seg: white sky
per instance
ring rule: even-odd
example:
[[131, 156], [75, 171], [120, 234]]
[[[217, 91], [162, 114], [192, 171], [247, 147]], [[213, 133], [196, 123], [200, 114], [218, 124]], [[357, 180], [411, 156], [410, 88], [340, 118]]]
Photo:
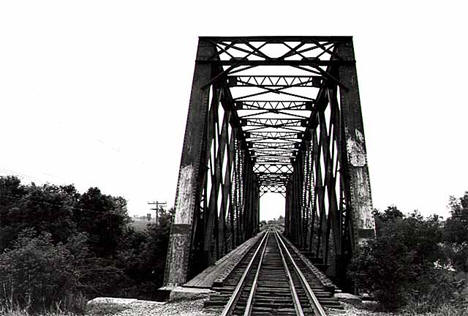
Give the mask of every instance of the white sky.
[[[166, 201], [173, 205], [198, 35], [353, 35], [367, 143], [374, 206], [381, 209], [393, 203], [405, 211], [419, 209], [423, 214], [438, 213], [446, 216], [449, 195], [461, 196], [468, 188], [467, 98], [466, 89], [468, 68], [467, 19], [463, 1], [392, 1], [199, 1], [0, 1], [0, 175], [16, 174], [26, 182], [63, 184], [74, 183], [80, 192], [97, 185], [104, 193], [126, 197], [131, 214], [147, 214], [150, 200]], [[283, 208], [283, 201], [277, 197], [263, 202], [263, 217], [277, 217]]]

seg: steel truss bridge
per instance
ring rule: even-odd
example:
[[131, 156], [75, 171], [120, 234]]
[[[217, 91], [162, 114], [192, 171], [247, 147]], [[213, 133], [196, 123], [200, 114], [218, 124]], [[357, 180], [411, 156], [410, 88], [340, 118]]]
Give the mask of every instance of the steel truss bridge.
[[176, 195], [176, 211], [169, 242], [165, 279], [165, 286], [182, 284], [259, 231], [259, 198], [269, 191], [285, 196], [285, 236], [299, 248], [309, 254], [315, 261], [328, 266], [327, 275], [343, 280], [346, 266], [362, 241], [374, 236], [374, 222], [371, 214], [372, 204], [364, 134], [352, 38], [323, 36], [285, 36], [279, 37], [200, 37], [198, 46]]

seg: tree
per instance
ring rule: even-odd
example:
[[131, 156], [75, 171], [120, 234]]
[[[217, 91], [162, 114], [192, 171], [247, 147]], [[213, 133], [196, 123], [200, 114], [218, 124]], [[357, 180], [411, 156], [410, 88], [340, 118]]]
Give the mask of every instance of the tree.
[[8, 176], [6, 177], [0, 177], [0, 215], [2, 220], [6, 218], [4, 217], [8, 211], [9, 207], [17, 202], [26, 192], [26, 187], [22, 186], [19, 178], [12, 176]]
[[25, 188], [21, 184], [20, 180], [16, 177], [9, 176], [7, 177], [0, 177], [0, 250], [5, 249], [10, 243], [14, 238], [15, 232], [9, 225], [10, 221], [9, 214], [10, 210], [14, 207], [26, 192]]
[[468, 272], [468, 192], [465, 192], [464, 196], [458, 199], [454, 197], [450, 197], [451, 216], [445, 221], [444, 238], [447, 246], [446, 251], [454, 266], [459, 270]]
[[175, 209], [165, 210], [160, 213], [159, 222], [156, 224], [149, 224], [147, 230], [149, 236], [149, 240], [148, 240], [144, 255], [148, 258], [148, 262], [152, 268], [151, 274], [153, 275], [152, 280], [157, 284], [162, 284], [166, 258], [167, 249], [169, 241], [171, 222], [175, 212]]
[[99, 257], [106, 257], [114, 255], [117, 248], [118, 244], [122, 237], [129, 221], [126, 208], [126, 203], [125, 199], [102, 194], [98, 188], [91, 188], [80, 196], [74, 211], [74, 218], [79, 230], [88, 234], [90, 250], [94, 252]]
[[157, 288], [162, 285], [170, 228], [174, 210], [162, 211], [158, 223], [149, 225], [144, 232], [136, 232], [130, 228], [125, 199], [104, 194], [97, 188], [91, 188], [81, 195], [73, 185], [60, 186], [50, 185], [38, 186], [34, 184], [22, 185], [17, 177], [0, 177], [0, 289], [8, 288], [14, 303], [24, 307], [30, 303], [47, 305], [53, 301], [62, 300], [65, 295], [77, 291], [89, 296], [97, 295], [138, 297], [152, 299]]
[[[46, 309], [52, 307], [58, 302], [63, 302], [71, 293], [76, 293], [79, 285], [79, 272], [75, 265], [81, 258], [76, 255], [82, 252], [78, 249], [83, 246], [83, 242], [76, 239], [69, 245], [60, 243], [54, 244], [51, 234], [46, 232], [39, 234], [33, 229], [27, 229], [20, 233], [18, 237], [12, 244], [12, 248], [0, 254], [0, 285], [2, 289], [1, 301], [8, 300], [10, 304], [18, 304], [34, 310]], [[73, 250], [68, 249], [70, 246]]]
[[394, 234], [390, 235], [382, 234], [364, 246], [358, 255], [353, 261], [350, 268], [352, 276], [359, 288], [370, 292], [375, 298], [385, 309], [394, 310], [406, 303], [405, 291], [409, 288], [412, 279], [413, 281], [419, 272], [411, 266], [414, 260], [415, 254], [408, 249], [404, 244], [393, 239]]
[[376, 233], [379, 234], [381, 229], [389, 222], [390, 222], [394, 221], [398, 219], [403, 219], [404, 215], [396, 206], [392, 205], [387, 208], [384, 212], [379, 212], [376, 208], [373, 212], [374, 217], [376, 225]]
[[73, 212], [74, 202], [67, 192], [63, 188], [48, 184], [41, 186], [37, 186], [33, 184], [29, 186], [21, 186], [17, 178], [7, 177], [0, 180], [0, 205], [1, 221], [0, 234], [1, 240], [0, 245], [3, 249], [10, 246], [12, 242], [16, 239], [19, 233], [24, 229], [33, 228], [37, 231], [50, 232], [53, 242], [64, 242], [72, 235], [76, 233], [76, 226], [73, 220]]
[[356, 256], [351, 266], [352, 275], [359, 287], [369, 290], [386, 309], [393, 310], [405, 304], [411, 293], [421, 294], [429, 292], [433, 285], [426, 280], [431, 279], [439, 272], [434, 270], [434, 263], [444, 258], [441, 246], [442, 236], [442, 226], [439, 217], [435, 215], [427, 218], [423, 217], [416, 211], [409, 215], [405, 215], [393, 206], [383, 212], [375, 211], [374, 215], [378, 224], [378, 232], [376, 238], [368, 242]]
[[135, 283], [135, 288], [130, 290], [136, 296], [146, 299], [155, 299], [156, 289], [162, 285], [166, 260], [166, 256], [172, 218], [174, 214], [174, 209], [160, 212], [158, 223], [148, 224], [146, 230], [142, 232], [138, 232], [132, 229], [128, 230], [126, 233], [117, 256], [118, 264]]

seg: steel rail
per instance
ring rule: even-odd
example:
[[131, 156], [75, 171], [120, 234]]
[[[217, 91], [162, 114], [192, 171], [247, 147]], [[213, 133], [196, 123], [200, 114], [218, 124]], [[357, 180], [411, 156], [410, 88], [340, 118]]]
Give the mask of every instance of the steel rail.
[[260, 257], [256, 272], [249, 295], [244, 312], [244, 316], [248, 316], [251, 315], [253, 304], [253, 299], [257, 288], [259, 276], [263, 260], [264, 255], [267, 247], [267, 243], [266, 241]]
[[247, 276], [251, 269], [260, 249], [263, 245], [262, 257], [265, 251], [266, 247], [266, 239], [270, 232], [271, 231], [267, 231], [263, 237], [253, 256], [244, 272], [228, 302], [225, 306], [220, 316], [225, 316], [230, 315], [233, 310], [238, 299], [244, 286], [245, 280]]
[[276, 231], [275, 230], [274, 234], [276, 242], [277, 243], [280, 254], [285, 271], [288, 278], [288, 282], [290, 287], [291, 293], [293, 300], [294, 307], [296, 312], [296, 315], [303, 316], [304, 316], [304, 312], [302, 307], [292, 278], [291, 273], [287, 264], [286, 259], [281, 248], [281, 245], [278, 240], [278, 232]]
[[314, 311], [317, 316], [327, 316], [326, 312], [325, 311], [318, 300], [310, 286], [307, 280], [301, 271], [292, 257], [291, 253], [289, 251], [278, 232], [275, 232], [275, 235], [281, 243], [297, 274], [305, 290]]

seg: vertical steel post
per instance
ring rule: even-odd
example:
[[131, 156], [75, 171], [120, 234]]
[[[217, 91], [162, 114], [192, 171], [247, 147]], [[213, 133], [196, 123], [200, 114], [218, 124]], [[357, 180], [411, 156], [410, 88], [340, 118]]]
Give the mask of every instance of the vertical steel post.
[[[189, 277], [253, 235], [258, 231], [260, 188], [263, 184], [272, 189], [284, 183], [282, 190], [286, 192], [285, 234], [299, 247], [310, 250], [315, 258], [331, 265], [327, 271], [345, 280], [344, 271], [356, 247], [365, 239], [375, 236], [375, 224], [371, 213], [372, 205], [361, 109], [352, 41], [352, 37], [274, 37], [275, 41], [291, 42], [302, 41], [301, 45], [315, 45], [314, 49], [322, 50], [322, 54], [304, 57], [308, 52], [293, 49], [281, 58], [271, 58], [267, 49], [262, 53], [262, 48], [269, 45], [270, 38], [257, 37], [253, 38], [201, 38], [199, 42], [178, 182], [175, 219], [171, 230], [165, 276], [165, 286], [172, 286], [186, 282]], [[250, 100], [254, 95], [233, 98], [230, 88], [255, 85], [264, 90], [259, 95], [273, 92], [288, 94], [285, 89], [295, 86], [287, 77], [277, 80], [280, 76], [271, 76], [260, 83], [252, 76], [234, 74], [257, 67], [257, 63], [265, 67], [282, 65], [295, 68], [297, 63], [317, 69], [323, 65], [320, 76], [312, 76], [311, 83], [300, 84], [300, 88], [319, 88], [316, 98], [304, 104], [292, 100], [296, 109], [310, 111], [310, 117], [304, 117], [298, 122], [282, 109], [284, 101], [272, 101], [275, 105]], [[256, 133], [274, 141], [280, 139], [287, 140], [293, 130], [301, 141], [289, 149], [283, 141], [277, 151], [267, 151], [268, 145]], [[252, 110], [256, 107], [289, 117], [271, 118], [282, 124], [265, 122], [265, 117], [255, 117], [258, 113], [246, 114], [239, 110]], [[276, 158], [288, 169], [270, 170]], [[279, 134], [270, 136], [261, 128], [278, 128]], [[307, 128], [302, 132], [294, 128], [299, 126]], [[288, 59], [295, 55], [301, 55], [300, 59]], [[269, 84], [280, 87], [274, 90], [269, 88]], [[292, 160], [284, 164], [285, 156]], [[272, 165], [261, 165], [265, 160]], [[245, 53], [242, 58], [236, 56]]]
[[[193, 81], [183, 146], [175, 205], [175, 217], [171, 229], [166, 266], [164, 285], [169, 287], [185, 283], [189, 275], [189, 266], [191, 247], [193, 217], [198, 204], [199, 178], [201, 174], [201, 160], [204, 137], [203, 137], [206, 126], [208, 107], [209, 89], [202, 89], [202, 86], [208, 82], [212, 76], [212, 67], [210, 63], [197, 63], [195, 67]], [[216, 52], [214, 46], [206, 42], [199, 42], [197, 53], [197, 61], [204, 60], [211, 56]]]
[[347, 165], [349, 185], [350, 204], [353, 219], [352, 232], [354, 238], [353, 247], [358, 246], [364, 239], [375, 237], [375, 223], [372, 214], [372, 202], [364, 132], [356, 69], [354, 57], [354, 52], [352, 40], [348, 40], [339, 44], [336, 51], [339, 56], [348, 63], [338, 66], [338, 75], [340, 80], [343, 85], [340, 88], [340, 101], [343, 120], [343, 124], [346, 147], [346, 152], [345, 157]]

